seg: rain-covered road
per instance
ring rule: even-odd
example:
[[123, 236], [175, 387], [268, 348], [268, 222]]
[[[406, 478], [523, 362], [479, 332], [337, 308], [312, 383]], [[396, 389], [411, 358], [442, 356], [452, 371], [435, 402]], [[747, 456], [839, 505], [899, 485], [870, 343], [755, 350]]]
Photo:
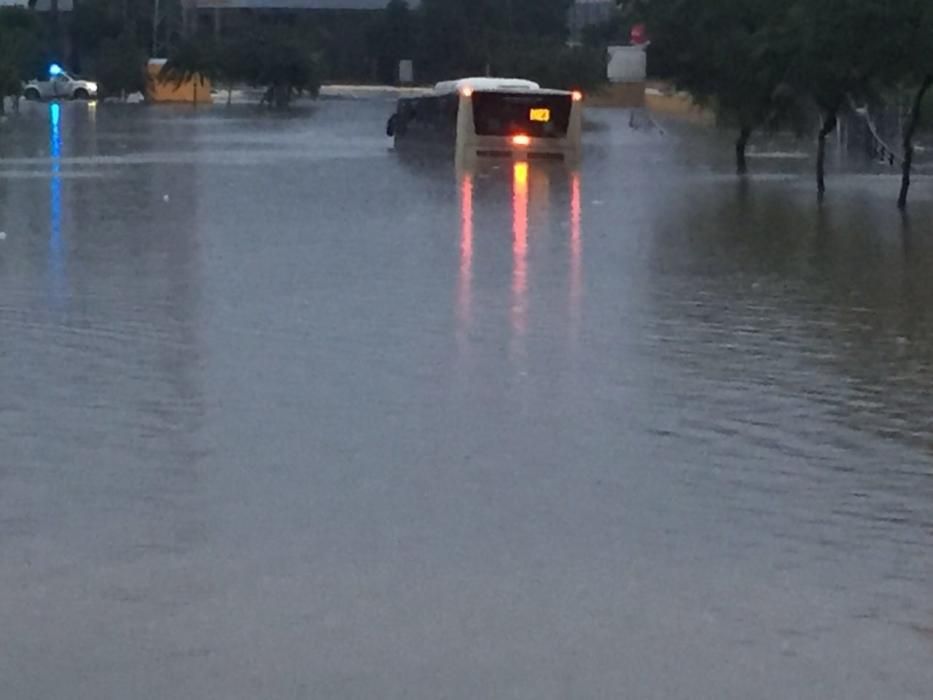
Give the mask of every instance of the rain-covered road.
[[582, 165], [496, 163], [458, 174], [450, 162], [400, 158], [382, 137], [388, 101], [329, 100], [280, 118], [243, 106], [193, 111], [113, 105], [28, 106], [0, 127], [0, 408], [0, 698], [40, 700], [317, 698], [398, 700], [569, 699], [928, 699], [933, 676], [933, 181], [918, 179], [910, 219], [898, 217], [894, 174], [834, 174], [825, 207], [817, 208], [806, 159], [757, 157], [754, 178], [742, 186], [729, 173], [729, 149], [687, 130], [631, 130], [627, 113], [597, 112]]

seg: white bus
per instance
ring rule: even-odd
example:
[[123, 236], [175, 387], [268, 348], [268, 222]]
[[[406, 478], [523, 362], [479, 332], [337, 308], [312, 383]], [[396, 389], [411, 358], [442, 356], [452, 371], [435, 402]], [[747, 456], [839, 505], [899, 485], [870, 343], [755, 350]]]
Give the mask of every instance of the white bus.
[[476, 156], [534, 157], [573, 159], [579, 155], [581, 144], [582, 120], [582, 96], [581, 92], [543, 89], [536, 83], [529, 80], [489, 78], [468, 78], [438, 83], [431, 92], [419, 96], [401, 98], [387, 126], [387, 134], [393, 138], [397, 148], [428, 146], [443, 146], [452, 148], [457, 158]]

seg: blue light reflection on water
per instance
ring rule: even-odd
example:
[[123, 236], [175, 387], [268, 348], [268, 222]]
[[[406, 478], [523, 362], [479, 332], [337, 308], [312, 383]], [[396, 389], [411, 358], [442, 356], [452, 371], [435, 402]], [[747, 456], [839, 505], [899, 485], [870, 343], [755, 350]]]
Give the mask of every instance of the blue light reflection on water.
[[51, 277], [53, 297], [56, 302], [60, 304], [64, 297], [65, 256], [61, 230], [62, 210], [61, 183], [61, 106], [57, 103], [51, 103], [49, 107], [49, 151], [51, 159], [50, 198], [49, 270]]

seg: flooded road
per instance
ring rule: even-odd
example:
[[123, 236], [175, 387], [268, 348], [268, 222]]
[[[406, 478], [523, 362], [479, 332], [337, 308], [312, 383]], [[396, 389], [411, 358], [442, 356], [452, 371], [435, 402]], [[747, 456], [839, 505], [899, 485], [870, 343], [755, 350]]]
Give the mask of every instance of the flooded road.
[[627, 113], [597, 112], [582, 165], [495, 163], [458, 173], [452, 163], [399, 157], [382, 137], [388, 102], [328, 100], [281, 118], [243, 107], [191, 111], [124, 106], [29, 106], [0, 132], [0, 532], [0, 696], [12, 698], [369, 698], [418, 700], [495, 698], [928, 699], [933, 672], [933, 180], [919, 178], [909, 220], [896, 213], [894, 173], [834, 174], [825, 206], [817, 208], [807, 159], [758, 157], [745, 185], [730, 176], [729, 153], [703, 135], [630, 129]]

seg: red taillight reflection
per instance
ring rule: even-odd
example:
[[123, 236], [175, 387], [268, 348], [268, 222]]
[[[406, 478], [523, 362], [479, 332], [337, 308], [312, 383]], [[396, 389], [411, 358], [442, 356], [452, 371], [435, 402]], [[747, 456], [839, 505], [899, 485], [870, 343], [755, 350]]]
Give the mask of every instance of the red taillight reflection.
[[517, 336], [523, 336], [526, 325], [528, 278], [527, 268], [528, 264], [529, 196], [529, 164], [522, 160], [513, 164], [512, 214], [513, 218], [513, 259], [512, 290], [513, 294], [512, 315], [513, 330]]
[[522, 134], [517, 134], [512, 137], [512, 145], [522, 147], [528, 147], [531, 143], [531, 139], [528, 135]]
[[[473, 176], [469, 174], [464, 174], [461, 185], [461, 222], [460, 257], [458, 296], [458, 311], [461, 333], [467, 333], [471, 314], [471, 304], [474, 226], [473, 219]], [[466, 341], [465, 335], [461, 338]]]

